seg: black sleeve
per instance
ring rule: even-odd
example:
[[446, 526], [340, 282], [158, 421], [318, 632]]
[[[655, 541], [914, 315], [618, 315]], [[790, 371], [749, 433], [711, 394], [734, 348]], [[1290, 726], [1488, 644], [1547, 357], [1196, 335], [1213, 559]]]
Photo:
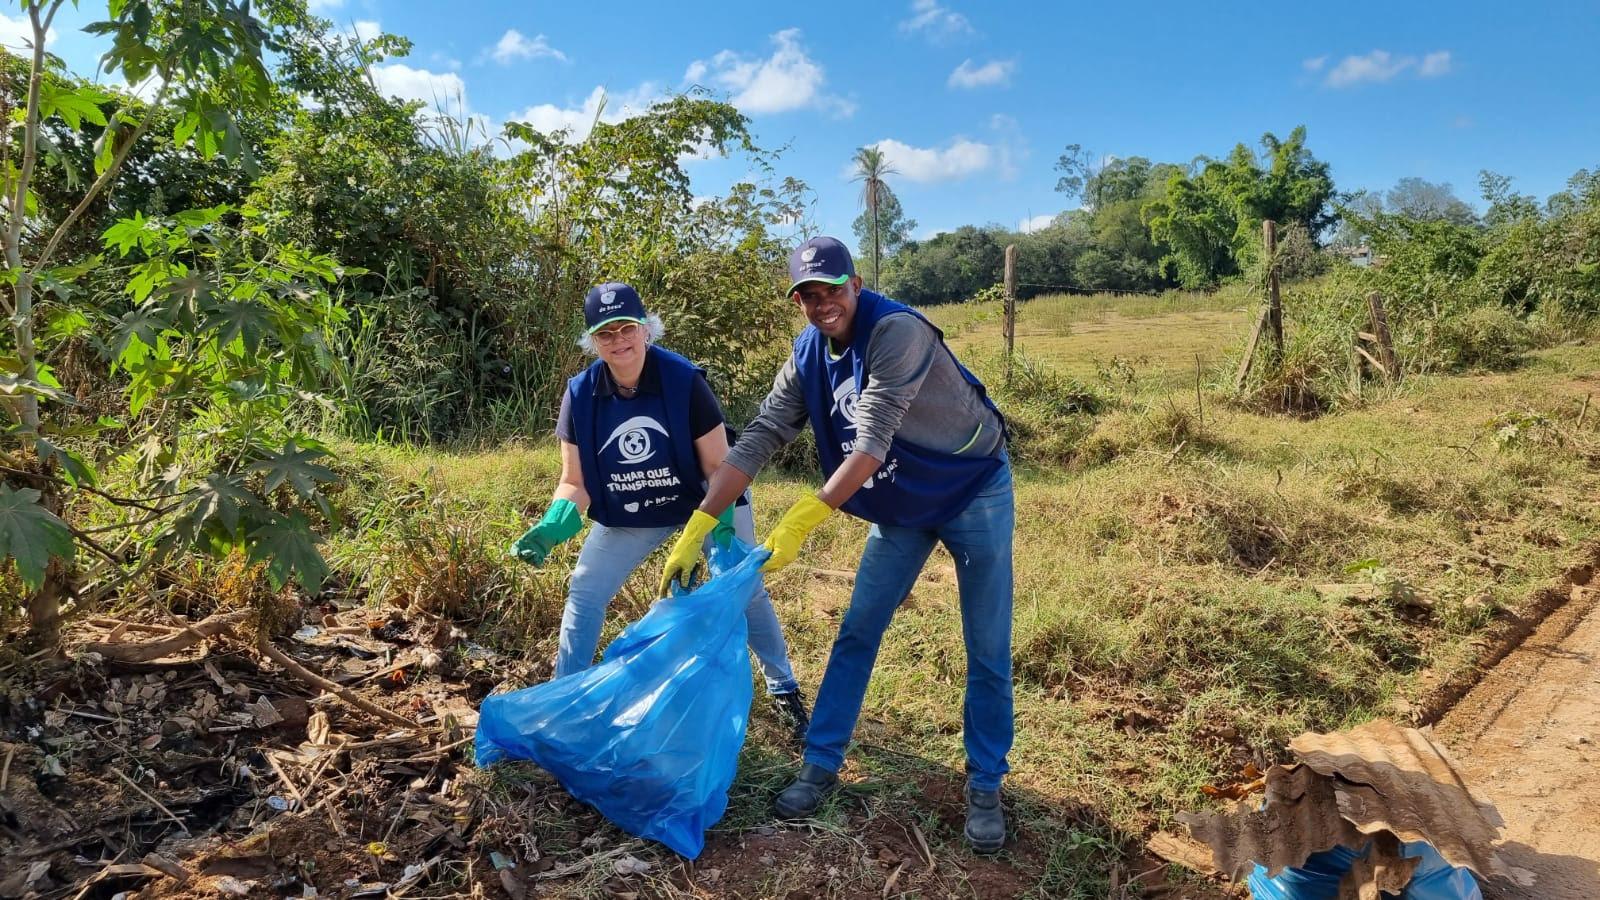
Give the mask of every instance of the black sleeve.
[[571, 417], [571, 391], [563, 390], [555, 430], [556, 436], [561, 440], [568, 443], [577, 444], [573, 434], [573, 427]]
[[719, 403], [705, 378], [696, 374], [691, 388], [689, 400], [689, 419], [692, 435], [697, 439], [704, 436], [714, 429], [723, 425], [725, 419]]

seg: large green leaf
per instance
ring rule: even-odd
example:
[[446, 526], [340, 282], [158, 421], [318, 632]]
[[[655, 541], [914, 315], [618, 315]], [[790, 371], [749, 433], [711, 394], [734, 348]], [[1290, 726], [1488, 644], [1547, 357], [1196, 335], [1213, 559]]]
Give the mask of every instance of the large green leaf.
[[0, 559], [13, 558], [24, 583], [35, 590], [42, 585], [47, 564], [51, 556], [69, 559], [73, 556], [74, 548], [72, 537], [63, 521], [38, 503], [40, 495], [37, 490], [29, 489], [14, 490], [5, 485], [0, 485]]
[[204, 329], [217, 331], [219, 344], [225, 348], [236, 339], [242, 339], [247, 352], [253, 355], [258, 351], [264, 336], [272, 330], [274, 324], [270, 309], [259, 303], [245, 301], [222, 303], [207, 316]]
[[93, 485], [95, 481], [95, 473], [78, 453], [63, 448], [44, 438], [38, 438], [35, 443], [36, 453], [40, 459], [55, 462], [64, 470], [73, 485]]
[[306, 499], [313, 499], [317, 494], [317, 482], [330, 482], [338, 478], [332, 470], [311, 461], [328, 454], [324, 450], [317, 448], [302, 448], [292, 439], [285, 443], [282, 453], [268, 453], [266, 457], [250, 466], [252, 472], [265, 472], [267, 476], [265, 489], [269, 493], [287, 481], [296, 493]]
[[104, 244], [108, 249], [113, 248], [117, 249], [120, 255], [125, 256], [135, 248], [149, 241], [152, 236], [151, 227], [153, 223], [146, 219], [141, 211], [136, 211], [132, 217], [121, 219], [107, 229], [102, 236]]
[[73, 130], [80, 130], [85, 119], [98, 126], [107, 125], [107, 118], [100, 108], [100, 104], [110, 102], [113, 98], [85, 84], [75, 88], [47, 82], [41, 85], [40, 96], [40, 118], [47, 118], [54, 114], [59, 114]]
[[195, 500], [193, 511], [200, 525], [204, 525], [214, 520], [230, 534], [236, 533], [242, 511], [258, 506], [255, 496], [244, 489], [240, 480], [217, 473], [213, 473], [202, 480], [194, 490]]
[[316, 547], [322, 539], [313, 533], [307, 519], [300, 512], [292, 512], [285, 516], [274, 516], [272, 520], [250, 533], [249, 559], [253, 562], [266, 562], [268, 576], [275, 589], [281, 589], [293, 576], [308, 593], [317, 593], [328, 573], [328, 567]]

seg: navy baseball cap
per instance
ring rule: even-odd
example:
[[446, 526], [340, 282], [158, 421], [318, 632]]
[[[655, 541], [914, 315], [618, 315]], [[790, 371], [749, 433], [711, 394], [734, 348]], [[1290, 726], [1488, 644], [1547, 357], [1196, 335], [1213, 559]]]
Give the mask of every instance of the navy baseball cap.
[[584, 301], [584, 312], [587, 332], [592, 333], [604, 325], [617, 321], [627, 321], [644, 322], [647, 314], [645, 307], [636, 290], [625, 283], [611, 282], [592, 287], [589, 291]]
[[851, 254], [844, 244], [832, 237], [820, 236], [807, 241], [795, 249], [789, 259], [789, 272], [792, 283], [785, 294], [793, 294], [802, 283], [814, 281], [830, 284], [843, 284], [856, 274]]

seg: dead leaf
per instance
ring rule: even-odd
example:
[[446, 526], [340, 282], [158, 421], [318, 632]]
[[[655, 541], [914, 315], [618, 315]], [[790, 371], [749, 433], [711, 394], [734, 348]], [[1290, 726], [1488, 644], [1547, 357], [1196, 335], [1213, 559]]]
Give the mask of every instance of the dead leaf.
[[617, 860], [614, 865], [615, 872], [620, 876], [643, 875], [652, 870], [653, 864], [629, 854]]
[[499, 869], [499, 876], [503, 888], [513, 900], [525, 900], [527, 895], [526, 888], [520, 879], [509, 869]]
[[307, 739], [310, 744], [322, 746], [328, 744], [331, 733], [331, 722], [326, 712], [319, 710], [314, 712], [308, 717], [307, 726]]
[[212, 680], [225, 694], [232, 692], [232, 687], [217, 670], [212, 662], [208, 660], [203, 663], [203, 668], [205, 672]]
[[283, 717], [279, 714], [276, 708], [264, 696], [253, 703], [247, 704], [245, 709], [251, 716], [256, 727], [267, 727], [283, 721]]

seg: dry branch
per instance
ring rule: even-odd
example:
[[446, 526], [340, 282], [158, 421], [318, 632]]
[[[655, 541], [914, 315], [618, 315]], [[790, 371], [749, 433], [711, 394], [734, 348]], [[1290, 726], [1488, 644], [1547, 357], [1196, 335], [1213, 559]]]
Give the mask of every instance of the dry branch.
[[313, 672], [272, 645], [263, 632], [257, 643], [261, 653], [304, 682], [336, 696], [356, 707], [388, 723], [413, 731], [419, 730], [416, 723], [371, 702], [344, 687]]
[[107, 659], [125, 662], [146, 662], [172, 655], [205, 639], [227, 631], [247, 621], [254, 614], [253, 610], [242, 609], [212, 615], [190, 626], [185, 630], [150, 642], [97, 642], [84, 645], [81, 649], [97, 653]]

